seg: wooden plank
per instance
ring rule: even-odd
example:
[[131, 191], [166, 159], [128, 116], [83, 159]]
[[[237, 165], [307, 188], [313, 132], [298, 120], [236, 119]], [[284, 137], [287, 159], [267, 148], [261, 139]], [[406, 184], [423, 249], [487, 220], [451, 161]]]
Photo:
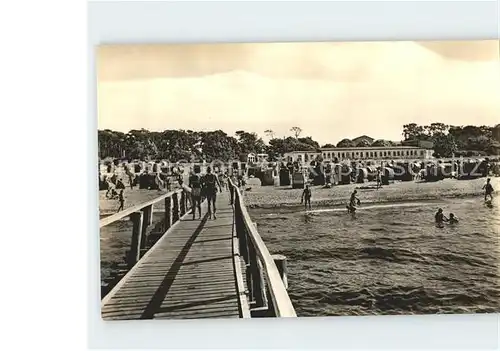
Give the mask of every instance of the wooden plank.
[[167, 239], [169, 233], [174, 231], [178, 226], [182, 224], [182, 221], [178, 221], [172, 225], [166, 232], [140, 260], [137, 264], [133, 267], [129, 271], [101, 301], [101, 306], [105, 305], [113, 296], [116, 292], [120, 290], [125, 284], [135, 273], [137, 269], [140, 265], [139, 263], [147, 261], [149, 257], [155, 252], [155, 250], [162, 246]]
[[[227, 205], [227, 200], [221, 195], [218, 200], [218, 219], [211, 221], [206, 219], [191, 221], [186, 218], [187, 214], [167, 231], [122, 280], [102, 302], [102, 313], [104, 319], [181, 318], [198, 318], [239, 317], [238, 293], [236, 288], [232, 241], [232, 210]], [[206, 202], [203, 206], [206, 212]]]

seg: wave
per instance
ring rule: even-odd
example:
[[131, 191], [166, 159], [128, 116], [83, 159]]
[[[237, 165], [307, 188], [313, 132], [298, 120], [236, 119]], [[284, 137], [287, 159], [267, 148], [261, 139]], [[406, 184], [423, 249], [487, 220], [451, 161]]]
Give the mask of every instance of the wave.
[[[352, 314], [352, 308], [361, 310], [362, 314], [395, 314], [418, 313], [456, 313], [458, 309], [464, 312], [498, 312], [500, 305], [498, 298], [498, 291], [490, 291], [486, 290], [482, 292], [465, 290], [449, 293], [431, 287], [415, 286], [375, 287], [357, 289], [347, 286], [339, 286], [333, 289], [317, 291], [305, 291], [301, 293], [294, 293], [290, 294], [293, 301], [307, 301], [308, 306], [328, 306], [328, 311], [325, 315], [345, 314], [345, 310]], [[344, 311], [344, 313], [334, 313], [337, 311]], [[299, 307], [299, 316], [301, 312]]]
[[349, 260], [354, 261], [362, 259], [370, 259], [387, 261], [399, 263], [411, 262], [424, 263], [428, 261], [427, 257], [413, 251], [405, 249], [388, 248], [377, 246], [365, 246], [367, 247], [355, 248], [351, 247], [319, 248], [302, 248], [296, 247], [282, 250], [283, 255], [284, 254], [292, 260], [308, 261], [309, 260], [322, 260], [333, 259], [349, 261]]

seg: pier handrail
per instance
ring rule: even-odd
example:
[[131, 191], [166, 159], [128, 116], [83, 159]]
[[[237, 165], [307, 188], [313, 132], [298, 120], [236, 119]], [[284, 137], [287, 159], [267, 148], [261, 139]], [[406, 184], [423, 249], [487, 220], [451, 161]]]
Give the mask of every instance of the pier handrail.
[[[234, 192], [234, 209], [237, 235], [240, 242], [240, 252], [244, 259], [247, 265], [247, 283], [249, 287], [251, 298], [256, 304], [257, 309], [262, 307], [262, 301], [266, 297], [258, 296], [261, 292], [267, 290], [271, 298], [269, 307], [272, 311], [274, 317], [296, 317], [296, 313], [274, 260], [265, 244], [252, 221], [250, 216], [244, 204], [242, 196], [237, 186], [229, 178], [230, 191]], [[260, 276], [263, 274], [265, 278], [266, 290]]]
[[148, 206], [153, 205], [158, 202], [166, 198], [170, 198], [175, 194], [180, 194], [184, 191], [189, 192], [186, 188], [182, 188], [174, 190], [159, 196], [153, 199], [148, 201], [126, 209], [112, 215], [106, 217], [100, 220], [99, 224], [99, 228], [101, 228], [128, 216], [135, 212], [139, 211]]
[[164, 217], [159, 228], [163, 233], [167, 230], [175, 223], [179, 221], [189, 211], [188, 204], [191, 191], [190, 187], [182, 186], [182, 188], [174, 190], [153, 199], [131, 207], [100, 220], [99, 225], [100, 229], [119, 220], [129, 217], [132, 224], [132, 235], [130, 249], [127, 255], [127, 263], [130, 270], [133, 266], [138, 262], [145, 252], [149, 236], [148, 231], [149, 226], [153, 224], [153, 206], [164, 199], [165, 204]]

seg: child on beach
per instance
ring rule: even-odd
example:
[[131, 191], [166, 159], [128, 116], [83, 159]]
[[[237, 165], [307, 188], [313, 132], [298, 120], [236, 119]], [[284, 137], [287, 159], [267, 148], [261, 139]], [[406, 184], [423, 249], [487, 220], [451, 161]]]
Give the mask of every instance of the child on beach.
[[487, 178], [487, 183], [481, 188], [485, 190], [484, 200], [487, 201], [488, 196], [491, 199], [489, 200], [493, 200], [492, 194], [493, 192], [493, 188], [491, 184], [491, 179], [489, 178]]
[[308, 206], [310, 210], [311, 208], [311, 200], [312, 194], [308, 184], [306, 185], [304, 190], [302, 194], [301, 200], [301, 204], [304, 203], [305, 205], [305, 206], [306, 211]]
[[[110, 180], [109, 178], [106, 178], [105, 181], [107, 184], [107, 188], [108, 186], [105, 196], [107, 198], [113, 198], [113, 194], [115, 190], [115, 186], [114, 185]], [[111, 196], [111, 197], [108, 196], [112, 195]]]
[[124, 209], [124, 190], [122, 189], [119, 194], [118, 199], [118, 200], [120, 204], [119, 208], [118, 208], [117, 212], [119, 212]]

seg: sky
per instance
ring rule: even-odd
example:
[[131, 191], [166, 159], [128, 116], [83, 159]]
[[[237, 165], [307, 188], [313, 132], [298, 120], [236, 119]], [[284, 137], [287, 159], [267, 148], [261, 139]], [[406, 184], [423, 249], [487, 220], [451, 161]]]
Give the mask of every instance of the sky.
[[238, 130], [255, 132], [267, 140], [263, 131], [270, 129], [279, 137], [294, 135], [289, 128], [297, 126], [303, 130], [301, 136], [310, 136], [321, 144], [336, 143], [341, 139], [368, 135], [376, 139], [401, 140], [403, 125], [408, 123], [427, 124], [435, 122], [457, 125], [495, 125], [500, 123], [500, 77], [499, 40], [484, 41], [396, 42], [347, 42], [172, 45], [104, 45], [97, 48], [97, 84], [98, 128], [122, 131], [145, 128], [151, 131], [161, 131], [167, 129], [215, 130], [221, 129], [231, 136]]

